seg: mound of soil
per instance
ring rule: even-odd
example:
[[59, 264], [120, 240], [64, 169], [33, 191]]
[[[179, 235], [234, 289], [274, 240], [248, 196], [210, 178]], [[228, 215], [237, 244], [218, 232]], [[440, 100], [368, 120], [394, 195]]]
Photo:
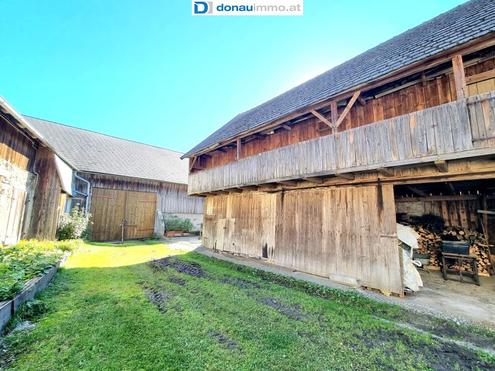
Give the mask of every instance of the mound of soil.
[[181, 273], [187, 274], [194, 277], [205, 277], [206, 275], [201, 267], [198, 263], [192, 262], [191, 263], [182, 261], [175, 258], [170, 257], [166, 257], [161, 259], [155, 260], [149, 263], [154, 270], [162, 270], [167, 268], [171, 268]]

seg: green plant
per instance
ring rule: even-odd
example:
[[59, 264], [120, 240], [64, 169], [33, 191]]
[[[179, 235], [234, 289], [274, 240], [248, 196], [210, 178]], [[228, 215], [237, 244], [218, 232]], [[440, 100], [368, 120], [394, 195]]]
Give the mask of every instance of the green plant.
[[91, 214], [86, 212], [82, 207], [76, 206], [72, 210], [69, 214], [63, 214], [60, 218], [58, 227], [57, 232], [57, 236], [59, 240], [70, 240], [83, 238], [87, 238], [88, 227], [90, 226], [90, 222]]
[[0, 247], [0, 301], [11, 299], [21, 290], [27, 281], [42, 274], [45, 270], [54, 265], [61, 259], [63, 252], [74, 250], [80, 242], [68, 240], [63, 242], [55, 241], [46, 241], [24, 240], [15, 245], [6, 247]]
[[166, 218], [164, 222], [165, 226], [165, 231], [174, 231], [191, 232], [194, 227], [192, 223], [189, 219], [185, 218], [180, 218], [176, 216], [171, 216], [173, 217]]

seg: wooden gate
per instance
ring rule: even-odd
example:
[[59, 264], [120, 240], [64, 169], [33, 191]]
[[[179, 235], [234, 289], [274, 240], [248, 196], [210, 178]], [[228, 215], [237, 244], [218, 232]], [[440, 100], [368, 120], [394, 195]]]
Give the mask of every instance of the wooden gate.
[[155, 214], [156, 206], [156, 193], [118, 190], [99, 188], [93, 188], [92, 194], [91, 209], [93, 225], [92, 230], [92, 239], [96, 241], [103, 241], [120, 240], [122, 237], [122, 223], [124, 223], [124, 239], [132, 239], [147, 238], [152, 236], [154, 231]]

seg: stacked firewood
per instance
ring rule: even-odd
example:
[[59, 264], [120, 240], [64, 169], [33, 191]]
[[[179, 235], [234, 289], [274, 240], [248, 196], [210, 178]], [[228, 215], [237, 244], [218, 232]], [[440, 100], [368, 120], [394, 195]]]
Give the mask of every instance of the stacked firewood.
[[[430, 261], [429, 266], [434, 269], [441, 266], [441, 253], [442, 240], [457, 241], [470, 241], [469, 254], [477, 256], [478, 270], [480, 275], [488, 276], [492, 271], [488, 251], [488, 244], [486, 236], [482, 233], [472, 230], [468, 230], [458, 227], [445, 227], [440, 231], [435, 232], [421, 225], [411, 225], [420, 236], [418, 241], [419, 247], [418, 254], [430, 254]], [[461, 268], [466, 271], [470, 270], [469, 264], [465, 263]], [[459, 267], [452, 267], [457, 269]]]

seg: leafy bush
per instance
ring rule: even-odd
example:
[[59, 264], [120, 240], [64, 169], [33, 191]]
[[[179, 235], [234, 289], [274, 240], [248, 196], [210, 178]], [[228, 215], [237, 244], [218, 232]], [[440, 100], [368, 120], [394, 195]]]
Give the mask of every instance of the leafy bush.
[[71, 240], [83, 238], [87, 238], [88, 227], [90, 226], [90, 222], [91, 214], [88, 213], [82, 208], [76, 205], [69, 214], [63, 214], [60, 218], [58, 227], [57, 232], [57, 236], [59, 240]]
[[79, 241], [65, 241], [61, 242], [55, 241], [46, 241], [26, 240], [12, 246], [0, 247], [0, 301], [11, 299], [22, 289], [24, 284], [29, 280], [40, 275], [48, 268], [55, 265], [61, 258], [64, 251], [71, 251], [77, 247]]
[[194, 227], [192, 223], [189, 219], [185, 218], [180, 218], [176, 216], [171, 216], [173, 217], [166, 218], [164, 224], [165, 222], [165, 231], [172, 231], [191, 232]]

